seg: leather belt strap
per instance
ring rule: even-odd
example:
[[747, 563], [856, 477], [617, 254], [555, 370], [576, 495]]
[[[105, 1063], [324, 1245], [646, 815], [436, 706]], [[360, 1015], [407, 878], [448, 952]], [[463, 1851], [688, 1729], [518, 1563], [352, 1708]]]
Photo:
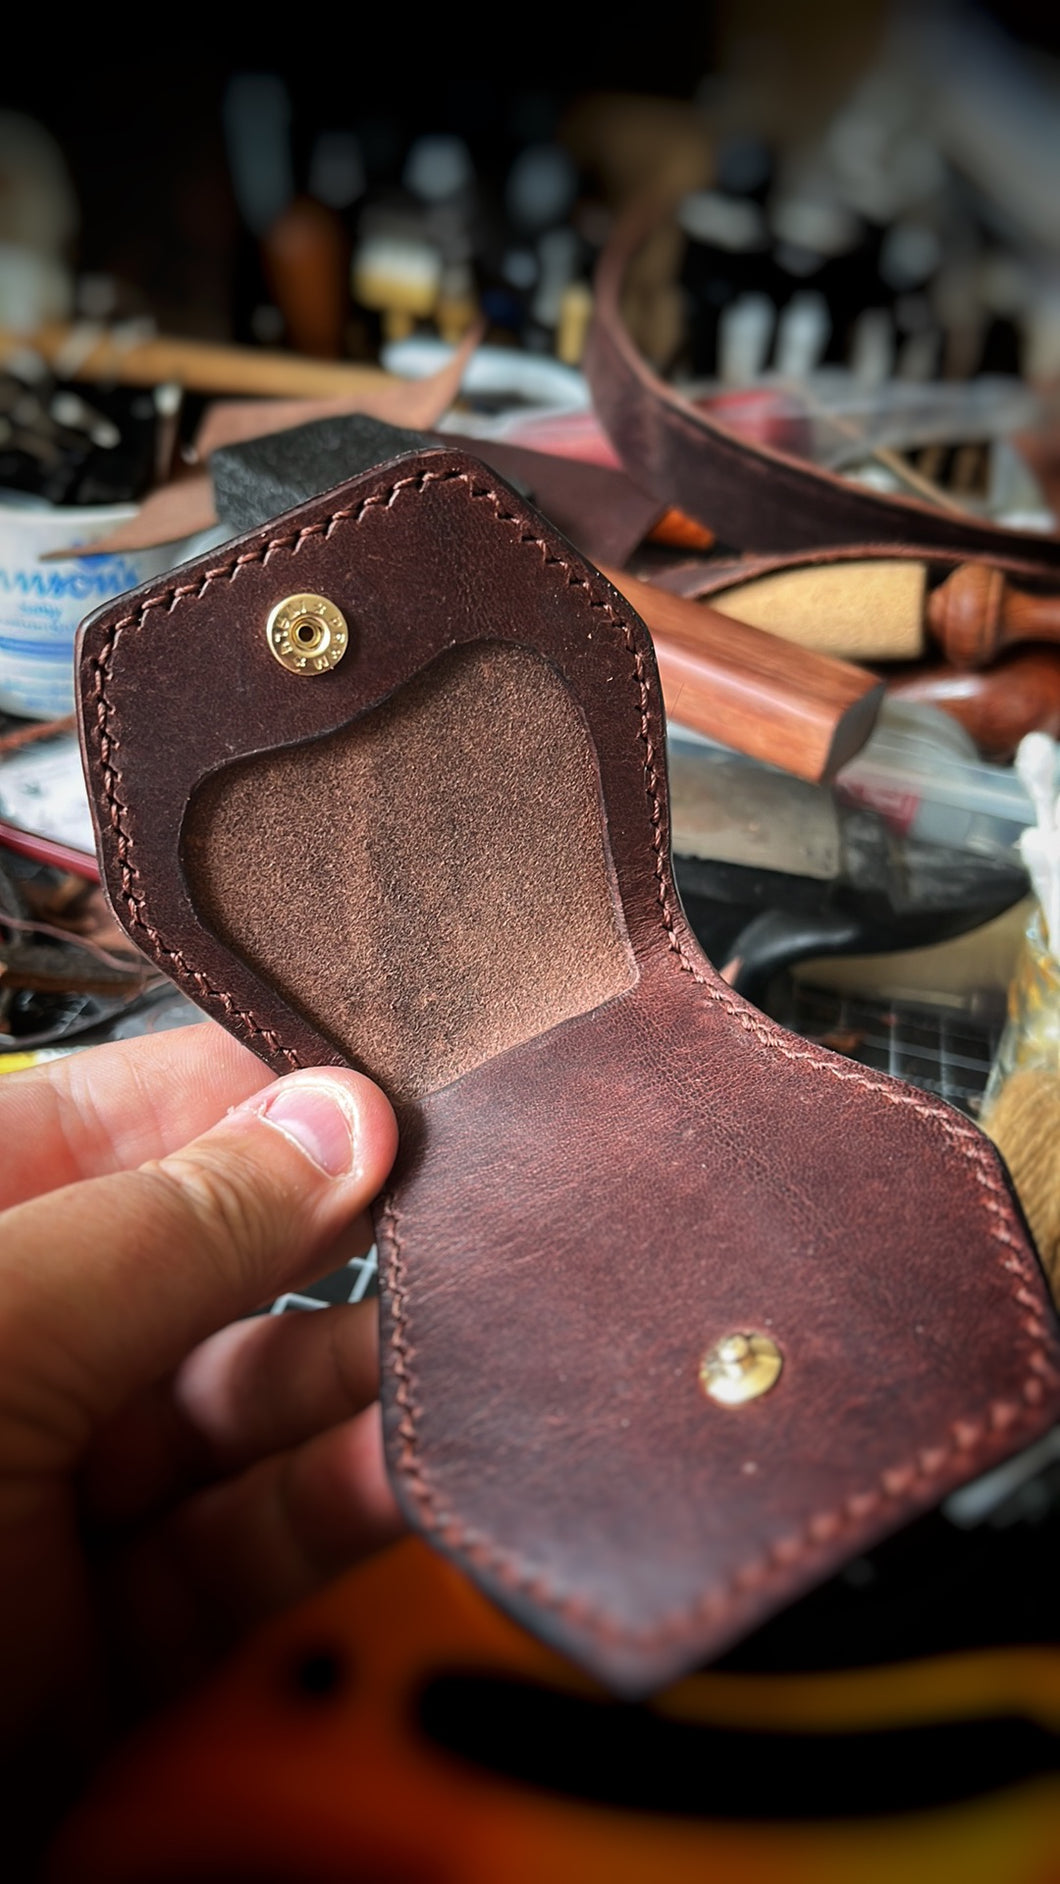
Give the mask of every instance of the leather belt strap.
[[584, 367], [597, 413], [631, 477], [665, 506], [682, 509], [734, 548], [767, 552], [793, 550], [828, 544], [900, 542], [925, 551], [950, 550], [1016, 558], [1044, 573], [1060, 569], [1060, 538], [1009, 529], [938, 510], [914, 499], [874, 493], [785, 452], [747, 442], [697, 408], [660, 379], [635, 348], [621, 313], [623, 288], [631, 261], [662, 216], [657, 200], [640, 203], [620, 224], [603, 252], [597, 269], [595, 310]]

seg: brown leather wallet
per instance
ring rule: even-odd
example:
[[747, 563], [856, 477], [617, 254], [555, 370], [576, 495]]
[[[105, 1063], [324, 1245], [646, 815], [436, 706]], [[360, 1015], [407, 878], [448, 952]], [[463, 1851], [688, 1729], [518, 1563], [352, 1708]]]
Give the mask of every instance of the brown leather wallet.
[[[139, 946], [278, 1074], [307, 1063], [353, 1063], [381, 1081], [399, 1107], [403, 1149], [376, 1216], [382, 1264], [383, 1399], [390, 1472], [407, 1517], [513, 1615], [621, 1691], [644, 1692], [713, 1655], [857, 1552], [1044, 1430], [1060, 1408], [1060, 1348], [1040, 1269], [996, 1152], [972, 1124], [940, 1102], [785, 1033], [731, 992], [696, 948], [671, 874], [662, 704], [647, 631], [614, 589], [505, 484], [464, 453], [428, 449], [376, 468], [98, 611], [82, 630], [81, 728], [106, 880], [116, 911]], [[337, 630], [314, 596], [342, 611], [349, 641], [340, 661], [299, 652]]]

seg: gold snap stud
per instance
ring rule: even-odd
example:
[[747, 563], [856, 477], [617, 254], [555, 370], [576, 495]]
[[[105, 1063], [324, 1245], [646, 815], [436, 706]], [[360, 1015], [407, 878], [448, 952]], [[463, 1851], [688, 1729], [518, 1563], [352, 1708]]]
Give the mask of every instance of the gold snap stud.
[[717, 1403], [728, 1406], [741, 1404], [764, 1394], [775, 1385], [783, 1365], [780, 1349], [770, 1337], [760, 1334], [730, 1333], [714, 1344], [703, 1357], [699, 1371], [700, 1384], [705, 1394]]
[[286, 597], [271, 610], [266, 627], [266, 638], [271, 652], [284, 668], [293, 673], [309, 676], [326, 672], [334, 668], [346, 652], [350, 635], [342, 612], [325, 597], [310, 593], [301, 593]]

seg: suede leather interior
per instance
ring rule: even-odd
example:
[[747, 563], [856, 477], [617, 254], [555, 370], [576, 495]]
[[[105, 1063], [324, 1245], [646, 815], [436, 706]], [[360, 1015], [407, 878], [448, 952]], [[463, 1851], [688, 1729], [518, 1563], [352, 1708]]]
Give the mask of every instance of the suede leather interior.
[[[539, 655], [515, 645], [485, 642], [450, 650], [373, 711], [325, 738], [238, 761], [210, 777], [193, 796], [185, 825], [182, 861], [200, 918], [397, 1097], [420, 1097], [497, 1054], [618, 995], [636, 979], [604, 840], [598, 770], [585, 720], [556, 670]], [[277, 876], [289, 892], [276, 902]]]

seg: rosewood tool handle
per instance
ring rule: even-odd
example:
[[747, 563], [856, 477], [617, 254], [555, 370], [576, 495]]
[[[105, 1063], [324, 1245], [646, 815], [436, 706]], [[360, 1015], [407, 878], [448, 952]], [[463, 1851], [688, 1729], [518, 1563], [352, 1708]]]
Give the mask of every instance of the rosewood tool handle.
[[621, 571], [604, 567], [603, 572], [639, 613], [653, 635], [667, 715], [728, 746], [814, 782], [825, 782], [860, 749], [870, 735], [883, 695], [883, 683], [860, 667], [805, 649], [725, 615], [708, 606], [666, 592]]
[[1013, 587], [1001, 571], [982, 564], [963, 564], [935, 589], [928, 599], [927, 617], [931, 630], [951, 662], [960, 667], [986, 666], [1002, 649], [1017, 643], [1031, 641], [1060, 641], [1060, 596], [1033, 595]]
[[1002, 762], [1010, 759], [1023, 736], [1029, 731], [1042, 730], [1054, 738], [1060, 736], [1060, 650], [1044, 647], [1029, 647], [1015, 651], [984, 672], [941, 664], [917, 668], [887, 683], [889, 696], [935, 706], [959, 721], [968, 730], [984, 757]]

